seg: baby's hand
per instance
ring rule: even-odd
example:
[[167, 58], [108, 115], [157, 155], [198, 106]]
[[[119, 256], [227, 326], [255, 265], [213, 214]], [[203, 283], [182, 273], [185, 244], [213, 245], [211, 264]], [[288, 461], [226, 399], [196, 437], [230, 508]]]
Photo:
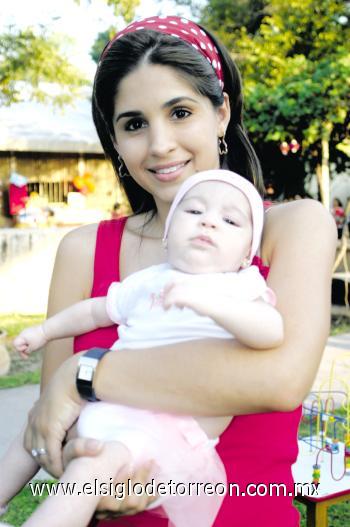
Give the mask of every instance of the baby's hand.
[[203, 287], [203, 283], [199, 280], [195, 280], [191, 279], [184, 279], [168, 283], [163, 290], [163, 305], [164, 309], [168, 309], [174, 306], [181, 308], [187, 307], [192, 309], [201, 315], [207, 315], [208, 307], [207, 295], [206, 291]]
[[30, 353], [42, 347], [47, 343], [47, 339], [45, 335], [43, 330], [42, 325], [39, 325], [28, 328], [24, 330], [14, 339], [13, 344], [16, 350], [18, 351], [22, 358], [27, 358]]

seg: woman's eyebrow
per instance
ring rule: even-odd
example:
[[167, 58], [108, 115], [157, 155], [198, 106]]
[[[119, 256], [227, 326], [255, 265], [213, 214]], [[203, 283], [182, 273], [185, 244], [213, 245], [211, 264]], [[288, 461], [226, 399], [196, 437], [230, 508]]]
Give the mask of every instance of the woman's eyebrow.
[[199, 102], [194, 99], [188, 96], [181, 96], [174, 98], [164, 103], [162, 106], [163, 109], [166, 108], [170, 107], [176, 104], [186, 101], [190, 101], [197, 104]]
[[[197, 104], [198, 102], [194, 99], [190, 97], [186, 96], [181, 96], [172, 99], [166, 102], [162, 105], [162, 109], [164, 109], [185, 101], [190, 101]], [[116, 124], [121, 118], [138, 117], [142, 116], [142, 112], [138, 110], [134, 110], [136, 111], [131, 111], [123, 112], [118, 115], [115, 120]]]
[[116, 119], [115, 118], [115, 123], [116, 123], [122, 118], [135, 117], [139, 117], [143, 114], [142, 113], [141, 111], [127, 111], [129, 112], [124, 112], [118, 115]]

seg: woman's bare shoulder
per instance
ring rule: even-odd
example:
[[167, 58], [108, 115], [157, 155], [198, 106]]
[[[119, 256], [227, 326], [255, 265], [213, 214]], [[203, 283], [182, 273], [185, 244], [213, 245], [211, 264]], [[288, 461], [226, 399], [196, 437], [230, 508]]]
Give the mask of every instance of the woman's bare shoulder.
[[98, 225], [99, 224], [89, 224], [74, 229], [68, 232], [61, 240], [59, 248], [63, 251], [69, 251], [75, 248], [77, 251], [77, 245], [81, 250], [90, 252], [92, 248], [94, 252]]
[[94, 257], [98, 224], [92, 224], [77, 228], [67, 233], [61, 241], [59, 246], [57, 252], [51, 286], [51, 298], [53, 291], [55, 296], [61, 297], [60, 290], [67, 299], [69, 303], [79, 300], [90, 295], [93, 277]]
[[274, 247], [281, 239], [298, 237], [301, 243], [323, 244], [333, 240], [336, 234], [334, 219], [329, 212], [320, 202], [310, 199], [304, 199], [291, 202], [278, 204], [271, 207], [265, 217], [264, 233], [262, 247], [263, 256], [268, 262]]
[[[335, 223], [332, 216], [320, 202], [312, 199], [303, 199], [275, 205], [268, 210], [268, 214], [265, 214], [265, 227], [264, 231], [268, 238], [278, 235], [283, 231], [292, 229], [292, 231], [301, 227], [305, 230], [306, 235], [309, 233], [315, 235], [316, 233], [313, 229], [317, 228], [317, 230], [324, 227], [331, 233], [334, 231]], [[327, 235], [327, 230], [325, 234]]]

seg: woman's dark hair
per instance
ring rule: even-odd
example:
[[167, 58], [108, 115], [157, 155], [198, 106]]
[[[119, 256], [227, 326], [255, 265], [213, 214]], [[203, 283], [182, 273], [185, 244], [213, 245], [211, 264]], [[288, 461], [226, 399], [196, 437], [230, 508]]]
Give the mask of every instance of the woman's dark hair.
[[[113, 120], [115, 99], [120, 81], [143, 62], [151, 64], [159, 64], [171, 67], [182, 76], [201, 94], [209, 98], [216, 109], [224, 102], [222, 90], [213, 68], [201, 54], [186, 42], [172, 36], [150, 30], [139, 30], [125, 35], [120, 39], [114, 41], [99, 63], [94, 82], [92, 108], [94, 121], [101, 143], [106, 155], [111, 161], [118, 176], [120, 171], [120, 163], [113, 142], [114, 135]], [[263, 194], [264, 188], [259, 161], [243, 127], [242, 114], [243, 105], [241, 79], [237, 68], [225, 47], [205, 29], [201, 28], [211, 37], [220, 53], [224, 75], [224, 90], [229, 96], [231, 111], [231, 117], [225, 136], [228, 147], [228, 154], [220, 161], [225, 167], [238, 173], [255, 184], [260, 193]], [[132, 177], [125, 177], [120, 179], [133, 211], [137, 213], [157, 210], [152, 195], [137, 184]]]

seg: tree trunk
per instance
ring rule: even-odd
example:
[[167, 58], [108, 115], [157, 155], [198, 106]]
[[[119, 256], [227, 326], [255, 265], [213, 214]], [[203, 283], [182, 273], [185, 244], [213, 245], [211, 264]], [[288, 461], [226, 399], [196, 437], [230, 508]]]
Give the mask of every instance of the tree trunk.
[[330, 184], [329, 161], [329, 143], [330, 137], [333, 127], [332, 123], [327, 122], [323, 124], [322, 130], [321, 145], [322, 150], [321, 163], [316, 170], [320, 191], [321, 196], [321, 200], [324, 206], [329, 210], [330, 208]]

